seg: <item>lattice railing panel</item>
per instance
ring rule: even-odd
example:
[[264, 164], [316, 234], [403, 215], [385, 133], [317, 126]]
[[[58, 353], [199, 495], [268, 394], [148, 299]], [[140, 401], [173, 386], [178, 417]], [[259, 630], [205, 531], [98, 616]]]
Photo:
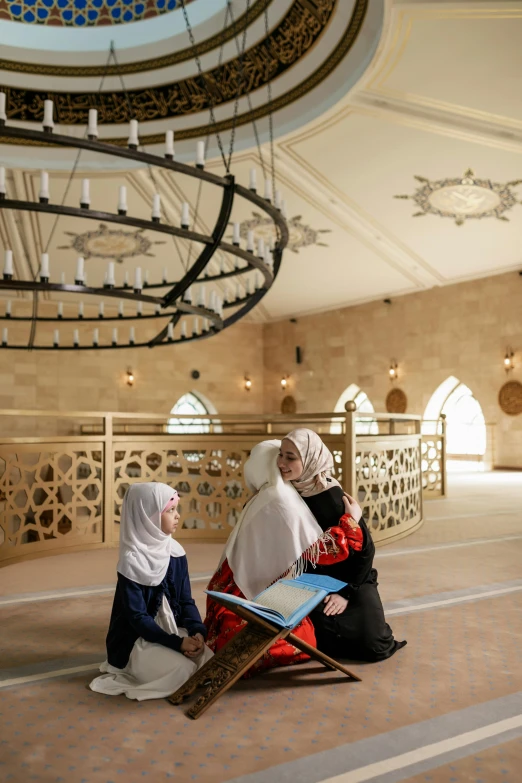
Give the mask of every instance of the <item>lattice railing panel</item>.
[[0, 559], [11, 558], [33, 551], [102, 541], [102, 518], [103, 444], [62, 444], [51, 448], [42, 446], [38, 451], [34, 446], [0, 446]]
[[424, 495], [430, 498], [438, 496], [445, 495], [443, 469], [444, 471], [443, 458], [443, 436], [439, 435], [423, 435], [421, 445], [422, 483]]
[[235, 525], [246, 501], [251, 494], [244, 484], [243, 475], [244, 464], [254, 444], [216, 447], [220, 444], [192, 444], [186, 448], [167, 448], [161, 442], [151, 445], [122, 449], [116, 444], [114, 465], [115, 475], [115, 523], [119, 524], [122, 500], [126, 490], [133, 483], [144, 481], [158, 481], [166, 483], [176, 489], [180, 495], [180, 509], [183, 531], [196, 531], [200, 535], [210, 532], [214, 535], [220, 530], [226, 536]]
[[367, 441], [356, 450], [356, 475], [357, 497], [374, 540], [379, 541], [398, 535], [413, 527], [421, 520], [422, 510], [419, 443], [417, 438], [409, 441], [402, 440], [400, 444], [393, 444], [389, 441], [385, 444]]

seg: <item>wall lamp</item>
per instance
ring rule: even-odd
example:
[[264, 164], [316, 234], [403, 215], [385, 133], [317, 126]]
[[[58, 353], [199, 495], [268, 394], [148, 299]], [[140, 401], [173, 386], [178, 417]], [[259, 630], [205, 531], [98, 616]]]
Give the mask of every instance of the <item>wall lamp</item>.
[[389, 369], [389, 373], [390, 381], [394, 381], [398, 380], [398, 365], [395, 359], [392, 359], [390, 365]]
[[134, 385], [135, 381], [135, 376], [131, 368], [128, 368], [126, 372], [126, 381], [127, 385], [131, 387]]
[[506, 371], [508, 373], [513, 370], [515, 366], [514, 361], [514, 353], [510, 346], [506, 347], [506, 352], [503, 363]]
[[252, 386], [252, 382], [249, 376], [247, 375], [245, 375], [244, 380], [244, 387], [246, 391], [250, 391]]
[[288, 377], [289, 376], [285, 375], [281, 378], [280, 385], [281, 383], [281, 388], [283, 392], [286, 391], [286, 390], [288, 386]]

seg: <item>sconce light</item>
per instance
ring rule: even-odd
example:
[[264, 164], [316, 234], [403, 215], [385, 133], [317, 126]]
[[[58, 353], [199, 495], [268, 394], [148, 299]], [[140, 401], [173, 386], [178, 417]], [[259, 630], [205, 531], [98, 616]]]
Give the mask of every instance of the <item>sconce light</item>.
[[128, 386], [132, 387], [134, 384], [135, 380], [135, 376], [131, 368], [128, 368], [126, 372], [126, 382]]
[[390, 381], [392, 382], [398, 380], [398, 365], [395, 359], [392, 359], [390, 365], [389, 369], [389, 373]]
[[514, 352], [508, 345], [504, 359], [504, 367], [507, 373], [508, 373], [515, 368], [514, 360]]
[[250, 391], [251, 387], [252, 387], [252, 382], [250, 378], [246, 375], [245, 374], [244, 381], [244, 387], [246, 391]]
[[288, 383], [288, 377], [289, 376], [285, 375], [281, 378], [280, 385], [281, 383], [281, 388], [283, 392], [287, 389]]

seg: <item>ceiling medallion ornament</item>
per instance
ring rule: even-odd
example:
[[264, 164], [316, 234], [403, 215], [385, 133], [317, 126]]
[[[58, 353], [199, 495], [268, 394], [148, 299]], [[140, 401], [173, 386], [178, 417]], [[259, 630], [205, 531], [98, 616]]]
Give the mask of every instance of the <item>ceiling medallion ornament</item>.
[[[328, 230], [315, 230], [308, 225], [302, 222], [302, 216], [299, 215], [287, 220], [289, 235], [289, 240], [287, 248], [293, 252], [298, 254], [300, 248], [314, 245], [322, 247], [329, 247], [326, 243], [319, 241], [319, 235], [331, 232]], [[275, 235], [273, 222], [265, 216], [259, 213], [252, 211], [253, 218], [240, 222], [240, 234], [243, 239], [248, 239], [249, 232], [253, 232], [254, 243], [262, 239], [265, 244], [272, 245], [275, 240]]]
[[386, 410], [390, 413], [405, 413], [407, 409], [407, 397], [404, 391], [398, 388], [391, 389], [386, 398]]
[[501, 410], [508, 415], [514, 416], [522, 413], [522, 384], [518, 381], [509, 381], [500, 388], [498, 399]]
[[522, 184], [522, 179], [508, 182], [503, 184], [476, 177], [472, 169], [467, 169], [462, 177], [432, 181], [424, 177], [414, 176], [422, 184], [413, 195], [397, 195], [393, 198], [413, 200], [420, 210], [412, 215], [416, 217], [430, 214], [453, 219], [459, 227], [467, 220], [491, 217], [504, 221], [510, 220], [503, 214], [517, 204], [522, 203], [513, 192], [512, 188]]
[[74, 238], [70, 245], [61, 246], [57, 248], [66, 250], [73, 249], [78, 255], [88, 259], [94, 257], [113, 260], [119, 263], [123, 263], [124, 259], [139, 256], [154, 257], [154, 254], [149, 252], [152, 245], [161, 245], [167, 243], [160, 241], [150, 241], [143, 233], [143, 229], [138, 229], [132, 233], [121, 230], [112, 230], [101, 222], [97, 230], [77, 234], [73, 232], [64, 232], [65, 234]]

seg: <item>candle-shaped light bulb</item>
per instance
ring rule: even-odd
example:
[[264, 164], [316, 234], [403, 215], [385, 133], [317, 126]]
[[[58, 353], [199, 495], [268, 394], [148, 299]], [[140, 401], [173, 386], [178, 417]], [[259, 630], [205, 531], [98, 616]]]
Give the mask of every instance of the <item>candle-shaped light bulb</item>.
[[153, 196], [152, 210], [151, 217], [154, 222], [159, 222], [161, 217], [160, 204], [160, 195], [156, 193]]
[[233, 244], [236, 246], [240, 246], [240, 224], [236, 222], [233, 225]]
[[79, 344], [79, 331], [78, 329], [74, 329], [73, 334], [73, 343], [76, 348]]
[[169, 341], [172, 341], [174, 336], [174, 327], [172, 322], [171, 321], [168, 325], [167, 330], [167, 337]]
[[93, 345], [97, 347], [99, 344], [99, 330], [100, 329], [96, 328], [93, 331]]
[[188, 202], [182, 202], [181, 219], [181, 228], [188, 229], [190, 225], [190, 221], [189, 206]]
[[251, 170], [250, 168], [249, 181], [249, 189], [255, 192], [257, 189], [257, 174], [256, 169], [252, 168]]
[[198, 306], [205, 308], [206, 306], [206, 294], [205, 287], [203, 284], [200, 288], [198, 302]]
[[78, 311], [78, 317], [79, 319], [83, 319], [84, 315], [84, 305], [83, 301], [81, 301], [79, 302]]
[[271, 181], [267, 178], [265, 179], [264, 190], [264, 196], [265, 200], [270, 201], [272, 200], [272, 185]]
[[4, 347], [8, 345], [8, 328], [4, 327], [2, 331], [2, 346], [4, 346]]
[[275, 195], [275, 207], [279, 210], [281, 209], [282, 197], [281, 191], [277, 189], [276, 188]]
[[128, 141], [128, 147], [131, 149], [137, 149], [139, 144], [138, 131], [138, 121], [135, 119], [130, 119], [130, 129]]
[[0, 169], [0, 199], [1, 199], [5, 198], [6, 194], [6, 178], [5, 167], [1, 166]]
[[248, 278], [246, 284], [246, 295], [248, 296], [252, 295], [253, 291], [252, 290], [252, 282], [250, 278]]
[[5, 313], [6, 317], [11, 317], [12, 311], [12, 305], [11, 300], [8, 300], [6, 304], [6, 309]]
[[262, 288], [262, 278], [261, 273], [257, 271], [255, 275], [255, 289], [257, 290]]
[[186, 339], [187, 337], [187, 328], [186, 321], [183, 321], [181, 325], [181, 337], [182, 339]]
[[52, 100], [44, 100], [44, 112], [43, 127], [45, 131], [50, 132], [54, 128], [53, 113], [54, 106]]
[[190, 285], [186, 290], [183, 297], [184, 301], [188, 303], [192, 303], [192, 288]]
[[137, 315], [138, 317], [142, 317], [143, 313], [143, 304], [140, 300], [137, 305]]
[[196, 317], [194, 320], [193, 329], [193, 333], [194, 335], [198, 335], [199, 333], [199, 318]]
[[11, 249], [5, 249], [4, 263], [3, 278], [7, 280], [12, 279], [14, 273], [13, 260], [13, 254]]
[[165, 158], [169, 159], [173, 159], [175, 154], [174, 147], [174, 134], [173, 130], [167, 130], [165, 134]]
[[118, 213], [119, 214], [124, 216], [127, 212], [127, 191], [126, 186], [123, 185], [119, 187]]
[[48, 203], [50, 197], [49, 190], [49, 176], [47, 171], [41, 171], [40, 180], [39, 201], [42, 203]]
[[142, 282], [141, 267], [137, 267], [135, 270], [134, 291], [135, 293], [139, 293], [142, 289]]
[[124, 304], [123, 300], [121, 300], [119, 301], [118, 312], [118, 316], [119, 318], [123, 318], [124, 314]]
[[237, 281], [235, 291], [235, 300], [241, 299], [242, 298], [241, 287], [240, 289], [240, 285]]
[[265, 247], [264, 239], [260, 237], [258, 240], [258, 247], [257, 254], [259, 258], [264, 259]]
[[106, 276], [106, 286], [112, 289], [115, 285], [115, 263], [109, 261]]
[[204, 168], [205, 160], [205, 141], [198, 141], [196, 147], [196, 167], [200, 168]]
[[100, 319], [104, 317], [104, 302], [100, 302], [99, 305], [99, 309], [98, 316]]
[[161, 306], [160, 304], [156, 304], [155, 309], [155, 315], [160, 315], [161, 313]]
[[7, 119], [6, 114], [6, 95], [4, 92], [0, 92], [0, 121], [3, 125]]
[[135, 343], [135, 329], [134, 327], [130, 327], [129, 338], [129, 343], [132, 345], [136, 344]]
[[89, 208], [90, 204], [90, 179], [82, 179], [81, 191], [80, 206], [83, 208]]
[[76, 285], [82, 285], [85, 279], [84, 262], [84, 257], [78, 257], [77, 260], [75, 279]]
[[209, 304], [209, 309], [213, 311], [216, 311], [216, 294], [214, 290], [213, 289], [210, 293]]
[[250, 229], [247, 234], [247, 251], [253, 253], [254, 251], [254, 232]]
[[49, 253], [41, 253], [40, 277], [40, 281], [45, 283], [49, 281], [50, 274], [49, 267]]
[[62, 271], [60, 274], [60, 281], [61, 285], [65, 285], [66, 281], [65, 276], [65, 272]]
[[167, 269], [166, 267], [163, 267], [162, 277], [162, 281], [165, 285], [166, 284], [168, 280], [168, 276]]
[[54, 332], [53, 339], [53, 343], [54, 347], [59, 347], [60, 338], [60, 334], [59, 329], [55, 329]]
[[125, 271], [124, 275], [124, 279], [123, 284], [124, 288], [128, 288], [129, 286], [129, 275], [128, 271]]
[[61, 302], [58, 303], [57, 316], [59, 319], [63, 318], [63, 303]]
[[227, 286], [225, 287], [224, 296], [224, 300], [225, 302], [229, 302], [230, 300], [230, 290], [229, 286]]
[[118, 341], [118, 330], [115, 326], [112, 330], [112, 345], [115, 346], [117, 345]]
[[93, 140], [98, 137], [97, 118], [97, 109], [91, 108], [88, 115], [88, 129], [87, 131], [89, 139]]

